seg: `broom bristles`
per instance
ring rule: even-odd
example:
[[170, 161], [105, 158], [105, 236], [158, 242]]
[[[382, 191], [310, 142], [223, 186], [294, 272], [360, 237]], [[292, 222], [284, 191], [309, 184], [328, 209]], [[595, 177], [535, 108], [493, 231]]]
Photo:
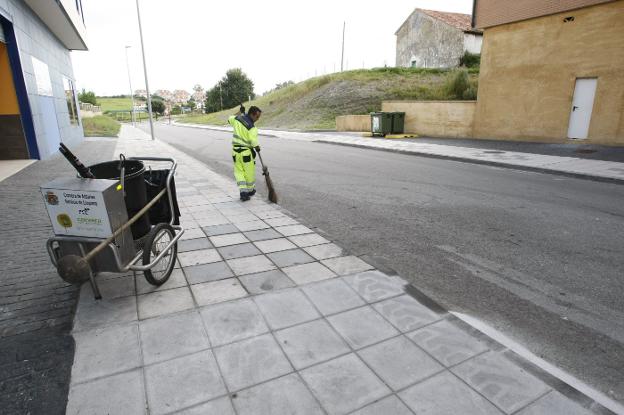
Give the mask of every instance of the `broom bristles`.
[[268, 191], [268, 198], [270, 202], [274, 203], [278, 203], [278, 198], [272, 181], [269, 174], [268, 169], [265, 168], [264, 174], [265, 176], [266, 184]]

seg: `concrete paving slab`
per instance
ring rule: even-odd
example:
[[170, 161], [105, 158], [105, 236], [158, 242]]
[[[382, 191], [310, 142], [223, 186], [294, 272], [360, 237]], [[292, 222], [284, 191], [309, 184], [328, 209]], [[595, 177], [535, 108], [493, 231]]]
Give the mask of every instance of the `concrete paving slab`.
[[74, 319], [74, 332], [83, 330], [99, 328], [113, 324], [125, 323], [137, 320], [137, 299], [133, 296], [109, 300], [105, 299], [96, 301], [84, 300], [79, 301], [76, 313]]
[[302, 377], [325, 409], [331, 415], [345, 414], [362, 407], [381, 398], [391, 392], [383, 383], [356, 355], [352, 353], [344, 356], [306, 369], [300, 372]]
[[342, 256], [344, 251], [338, 246], [332, 243], [328, 243], [330, 244], [317, 245], [303, 248], [303, 249], [316, 259], [319, 260], [337, 257]]
[[271, 261], [281, 268], [312, 262], [315, 260], [301, 249], [294, 249], [290, 250], [276, 252], [267, 254], [267, 255]]
[[205, 282], [215, 281], [232, 277], [234, 275], [228, 265], [223, 261], [189, 267], [183, 269], [189, 284], [197, 284]]
[[136, 282], [136, 286], [138, 294], [144, 294], [153, 292], [160, 291], [187, 286], [187, 282], [184, 275], [183, 270], [179, 268], [173, 270], [168, 280], [164, 284], [159, 286], [155, 286], [149, 283], [145, 278], [142, 273], [137, 273]]
[[286, 267], [282, 269], [288, 276], [292, 280], [299, 285], [320, 281], [336, 277], [336, 274], [318, 262], [313, 262], [304, 264]]
[[202, 322], [197, 312], [193, 311], [184, 313], [164, 316], [139, 322], [139, 326], [143, 358], [146, 365], [168, 360], [197, 352], [209, 348], [210, 345], [202, 327]]
[[270, 228], [270, 226], [261, 220], [253, 220], [255, 221], [241, 222], [236, 222], [235, 225], [238, 229], [241, 232], [245, 232], [264, 229]]
[[320, 319], [278, 331], [275, 335], [282, 348], [292, 363], [297, 370], [334, 358], [340, 355], [348, 353], [350, 350], [347, 345], [325, 320]]
[[274, 415], [278, 414], [301, 415], [312, 415], [316, 414], [321, 415], [325, 413], [301, 379], [295, 373], [259, 385], [239, 392], [233, 401], [239, 415]]
[[391, 277], [379, 271], [369, 271], [361, 273], [343, 278], [350, 286], [368, 302], [373, 302], [403, 294], [405, 291], [406, 282], [397, 277]]
[[259, 383], [274, 378], [290, 373], [293, 369], [280, 348], [270, 333], [213, 349], [227, 385], [230, 391], [236, 391]]
[[257, 216], [261, 219], [266, 220], [264, 219], [279, 218], [283, 218], [287, 216], [278, 210], [272, 209], [273, 208], [268, 208], [261, 211], [259, 211], [255, 212], [256, 216]]
[[180, 238], [180, 241], [196, 239], [202, 238], [206, 236], [203, 231], [199, 228], [196, 228], [192, 229], [186, 229], [184, 233]]
[[250, 294], [261, 294], [295, 286], [296, 284], [291, 280], [280, 270], [273, 270], [259, 273], [244, 275], [238, 278]]
[[215, 236], [233, 233], [238, 233], [239, 229], [232, 224], [224, 224], [222, 225], [218, 225], [203, 227], [202, 229], [207, 236]]
[[540, 415], [544, 414], [553, 415], [589, 415], [593, 413], [572, 401], [557, 391], [552, 391], [547, 394], [517, 413], [519, 415]]
[[362, 260], [354, 256], [345, 256], [343, 257], [339, 257], [322, 260], [321, 263], [326, 266], [339, 275], [347, 275], [369, 270], [374, 268]]
[[260, 312], [254, 302], [248, 299], [243, 299], [220, 304], [218, 304], [201, 309], [200, 313], [212, 345], [214, 347], [242, 340], [268, 332], [269, 330]]
[[211, 399], [225, 394], [226, 390], [214, 358], [213, 354], [209, 349], [201, 352], [160, 363], [145, 368], [146, 387], [150, 413], [155, 415], [173, 412]]
[[444, 370], [444, 367], [410, 341], [406, 337], [400, 336], [366, 348], [357, 353], [371, 369], [389, 386], [395, 391], [397, 391], [420, 381], [438, 372]]
[[221, 247], [249, 242], [247, 238], [241, 233], [233, 233], [229, 234], [215, 236], [212, 236], [209, 238], [215, 247]]
[[277, 239], [273, 239], [255, 242], [255, 245], [264, 253], [268, 253], [282, 251], [296, 248], [296, 245], [289, 240], [285, 238], [279, 238]]
[[304, 295], [297, 289], [288, 289], [277, 292], [260, 295], [253, 298], [265, 317], [270, 327], [275, 330], [298, 324], [316, 319], [321, 317]]
[[221, 257], [216, 249], [203, 249], [201, 250], [178, 253], [178, 259], [183, 267], [187, 267], [209, 263], [221, 261]]
[[280, 238], [284, 236], [282, 234], [273, 229], [265, 229], [263, 230], [259, 230], [247, 232], [244, 232], [245, 236], [250, 240], [256, 242], [254, 241], [259, 241]]
[[139, 318], [142, 320], [149, 318], [173, 313], [193, 308], [194, 304], [188, 286], [179, 288], [155, 292], [138, 296], [138, 302]]
[[135, 322], [128, 325], [110, 327], [98, 330], [91, 330], [73, 334], [76, 344], [72, 374], [72, 383], [78, 383], [100, 377], [122, 372], [142, 366], [139, 348], [138, 328]]
[[488, 350], [488, 346], [484, 343], [445, 320], [442, 320], [410, 333], [407, 336], [418, 345], [442, 363], [448, 367], [452, 366]]
[[489, 352], [471, 359], [453, 368], [452, 372], [506, 413], [512, 413], [532, 402], [550, 390], [548, 386], [538, 379], [512, 363], [499, 353]]
[[400, 333], [374, 310], [369, 306], [365, 306], [328, 317], [329, 321], [332, 325], [353, 348], [359, 349], [397, 335]]
[[[135, 286], [133, 278], [119, 278], [103, 280], [101, 281], [97, 278], [98, 287], [103, 298], [108, 299], [112, 299], [135, 295]], [[85, 300], [92, 299], [93, 301], [97, 301], [94, 297], [93, 291], [90, 283], [88, 282], [82, 284], [80, 291], [80, 297]]]
[[224, 259], [232, 259], [236, 258], [252, 256], [257, 255], [262, 253], [256, 246], [251, 243], [244, 243], [242, 244], [225, 246], [217, 249]]
[[433, 322], [441, 319], [442, 317], [432, 311], [410, 296], [408, 294], [382, 301], [372, 306], [398, 329], [403, 332], [411, 331]]
[[192, 285], [191, 288], [196, 301], [199, 306], [214, 304], [247, 296], [247, 293], [236, 278], [229, 278], [222, 280]]
[[398, 398], [394, 395], [393, 395], [386, 398], [382, 399], [359, 410], [352, 413], [352, 415], [413, 415], [413, 412]]
[[476, 392], [450, 373], [446, 371], [415, 385], [399, 393], [399, 397], [416, 413], [429, 413], [438, 415], [454, 415], [458, 414], [475, 415], [501, 415], [502, 412]]
[[255, 256], [228, 260], [226, 262], [236, 275], [243, 275], [261, 272], [271, 270], [277, 268], [266, 256], [262, 255]]
[[290, 240], [300, 247], [307, 247], [316, 245], [325, 244], [329, 243], [330, 241], [323, 237], [317, 234], [314, 233], [310, 234], [297, 235], [289, 237]]
[[308, 285], [301, 288], [304, 292], [322, 314], [327, 315], [335, 314], [346, 310], [359, 307], [366, 304], [342, 279], [332, 279], [330, 280]]
[[291, 236], [309, 233], [312, 233], [312, 230], [302, 225], [287, 225], [289, 226], [285, 226], [277, 227], [274, 229], [284, 236]]
[[230, 222], [225, 216], [221, 215], [211, 215], [209, 216], [205, 216], [201, 219], [197, 219], [198, 224], [203, 228], [211, 226], [229, 224]]
[[272, 227], [284, 226], [291, 225], [298, 225], [299, 223], [295, 220], [291, 218], [286, 216], [282, 216], [282, 217], [273, 218], [269, 219], [265, 219], [265, 222]]
[[97, 415], [125, 414], [130, 415], [141, 415], [146, 414], [146, 406], [142, 371], [139, 369], [99, 379], [89, 382], [71, 386], [68, 399], [66, 413], [68, 415], [80, 415], [84, 414]]
[[182, 240], [178, 242], [178, 253], [180, 253], [197, 250], [200, 250], [212, 248], [214, 247], [206, 237], [202, 237], [202, 238]]
[[218, 398], [208, 402], [174, 413], [177, 415], [209, 415], [213, 414], [218, 415], [236, 415], [233, 407], [229, 397], [225, 395], [225, 397]]

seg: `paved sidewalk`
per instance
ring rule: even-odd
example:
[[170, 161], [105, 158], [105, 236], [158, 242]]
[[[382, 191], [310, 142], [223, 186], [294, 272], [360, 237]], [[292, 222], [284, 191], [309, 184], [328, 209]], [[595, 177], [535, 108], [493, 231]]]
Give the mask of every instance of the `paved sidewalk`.
[[[538, 154], [514, 151], [506, 151], [494, 149], [465, 147], [452, 145], [433, 144], [416, 141], [373, 139], [349, 134], [298, 132], [294, 132], [262, 129], [262, 133], [280, 138], [311, 141], [359, 147], [372, 148], [379, 150], [399, 152], [483, 164], [493, 165], [567, 175], [597, 180], [618, 181], [624, 182], [624, 163], [612, 161], [593, 160], [580, 158]], [[228, 127], [181, 124], [177, 124], [183, 126], [228, 131]]]
[[153, 142], [142, 131], [124, 125], [117, 150], [127, 155], [173, 155], [180, 163], [176, 184], [186, 231], [179, 245], [179, 266], [165, 285], [156, 289], [147, 284], [142, 275], [101, 275], [100, 282], [104, 300], [94, 301], [89, 284], [82, 286], [73, 332], [77, 344], [67, 414], [309, 414], [567, 414], [611, 413], [596, 403], [543, 372], [445, 312], [428, 308], [408, 293], [406, 282], [397, 276], [385, 275], [331, 242], [330, 238], [299, 223], [276, 206], [264, 202], [259, 195], [248, 203], [241, 203], [232, 181], [209, 170], [205, 165], [159, 141]]

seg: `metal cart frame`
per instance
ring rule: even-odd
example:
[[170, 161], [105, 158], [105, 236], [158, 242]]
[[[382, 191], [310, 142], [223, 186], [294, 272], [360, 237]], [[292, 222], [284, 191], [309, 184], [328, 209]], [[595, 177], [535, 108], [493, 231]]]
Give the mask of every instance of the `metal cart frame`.
[[[128, 263], [124, 264], [118, 248], [113, 242], [109, 242], [105, 249], [108, 249], [114, 258], [114, 271], [110, 272], [124, 273], [129, 271], [133, 272], [151, 270], [168, 252], [172, 251], [174, 247], [184, 233], [184, 228], [180, 225], [174, 225], [175, 219], [174, 203], [171, 188], [171, 182], [176, 171], [177, 167], [177, 162], [174, 158], [151, 157], [131, 157], [127, 159], [133, 160], [163, 162], [170, 162], [171, 164], [166, 180], [166, 189], [171, 217], [169, 224], [176, 232], [173, 238], [168, 244], [149, 264], [138, 265], [137, 263], [143, 256], [145, 249], [150, 249], [153, 247], [145, 247], [138, 249], [136, 254]], [[49, 255], [54, 266], [58, 269], [58, 262], [60, 258], [59, 251], [60, 245], [64, 243], [70, 243], [78, 245], [82, 257], [87, 256], [87, 248], [86, 244], [100, 244], [104, 239], [72, 236], [63, 236], [57, 235], [47, 240], [46, 247]], [[94, 295], [96, 299], [101, 299], [101, 294], [95, 278], [96, 273], [89, 269], [89, 280], [93, 290]], [[148, 203], [154, 202], [163, 195], [159, 194], [155, 198], [151, 199]], [[174, 264], [177, 259], [177, 255], [173, 258]], [[123, 173], [121, 179], [123, 182]], [[155, 239], [154, 243], [159, 241]]]

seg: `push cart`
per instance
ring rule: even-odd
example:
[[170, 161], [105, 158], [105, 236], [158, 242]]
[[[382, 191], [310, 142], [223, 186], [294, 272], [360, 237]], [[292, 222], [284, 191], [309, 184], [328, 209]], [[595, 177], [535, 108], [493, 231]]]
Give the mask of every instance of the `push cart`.
[[[65, 198], [62, 202], [81, 203], [73, 221], [83, 224], [110, 222], [107, 238], [56, 234], [47, 241], [47, 251], [61, 278], [70, 283], [80, 283], [90, 281], [95, 298], [100, 300], [101, 296], [95, 276], [101, 272], [125, 273], [131, 271], [136, 275], [137, 270], [143, 273], [149, 284], [160, 286], [166, 282], [174, 269], [177, 255], [177, 244], [184, 231], [178, 220], [179, 212], [175, 198], [175, 187], [173, 179], [177, 166], [175, 159], [156, 157], [128, 157], [128, 164], [134, 161], [142, 166], [139, 186], [149, 186], [149, 180], [143, 181], [143, 162], [170, 163], [169, 169], [154, 171], [150, 168], [149, 173], [160, 173], [160, 187], [156, 184], [156, 192], [152, 188], [151, 199], [134, 210], [130, 209], [131, 199], [137, 192], [126, 194], [126, 175], [125, 158], [122, 154], [119, 166], [120, 176], [118, 180], [71, 179], [74, 192], [58, 190], [63, 187], [57, 184], [53, 192], [41, 186], [47, 205], [59, 205], [59, 198]], [[47, 206], [53, 225], [71, 226], [72, 219], [63, 213], [59, 214]], [[105, 212], [97, 218], [79, 216], [85, 213], [85, 206], [91, 204], [93, 208], [85, 214], [92, 215], [95, 208]], [[135, 225], [144, 225], [147, 219], [147, 228], [137, 235]], [[95, 196], [79, 186], [87, 187]], [[161, 200], [166, 193], [167, 201]], [[72, 197], [80, 200], [76, 202]]]

